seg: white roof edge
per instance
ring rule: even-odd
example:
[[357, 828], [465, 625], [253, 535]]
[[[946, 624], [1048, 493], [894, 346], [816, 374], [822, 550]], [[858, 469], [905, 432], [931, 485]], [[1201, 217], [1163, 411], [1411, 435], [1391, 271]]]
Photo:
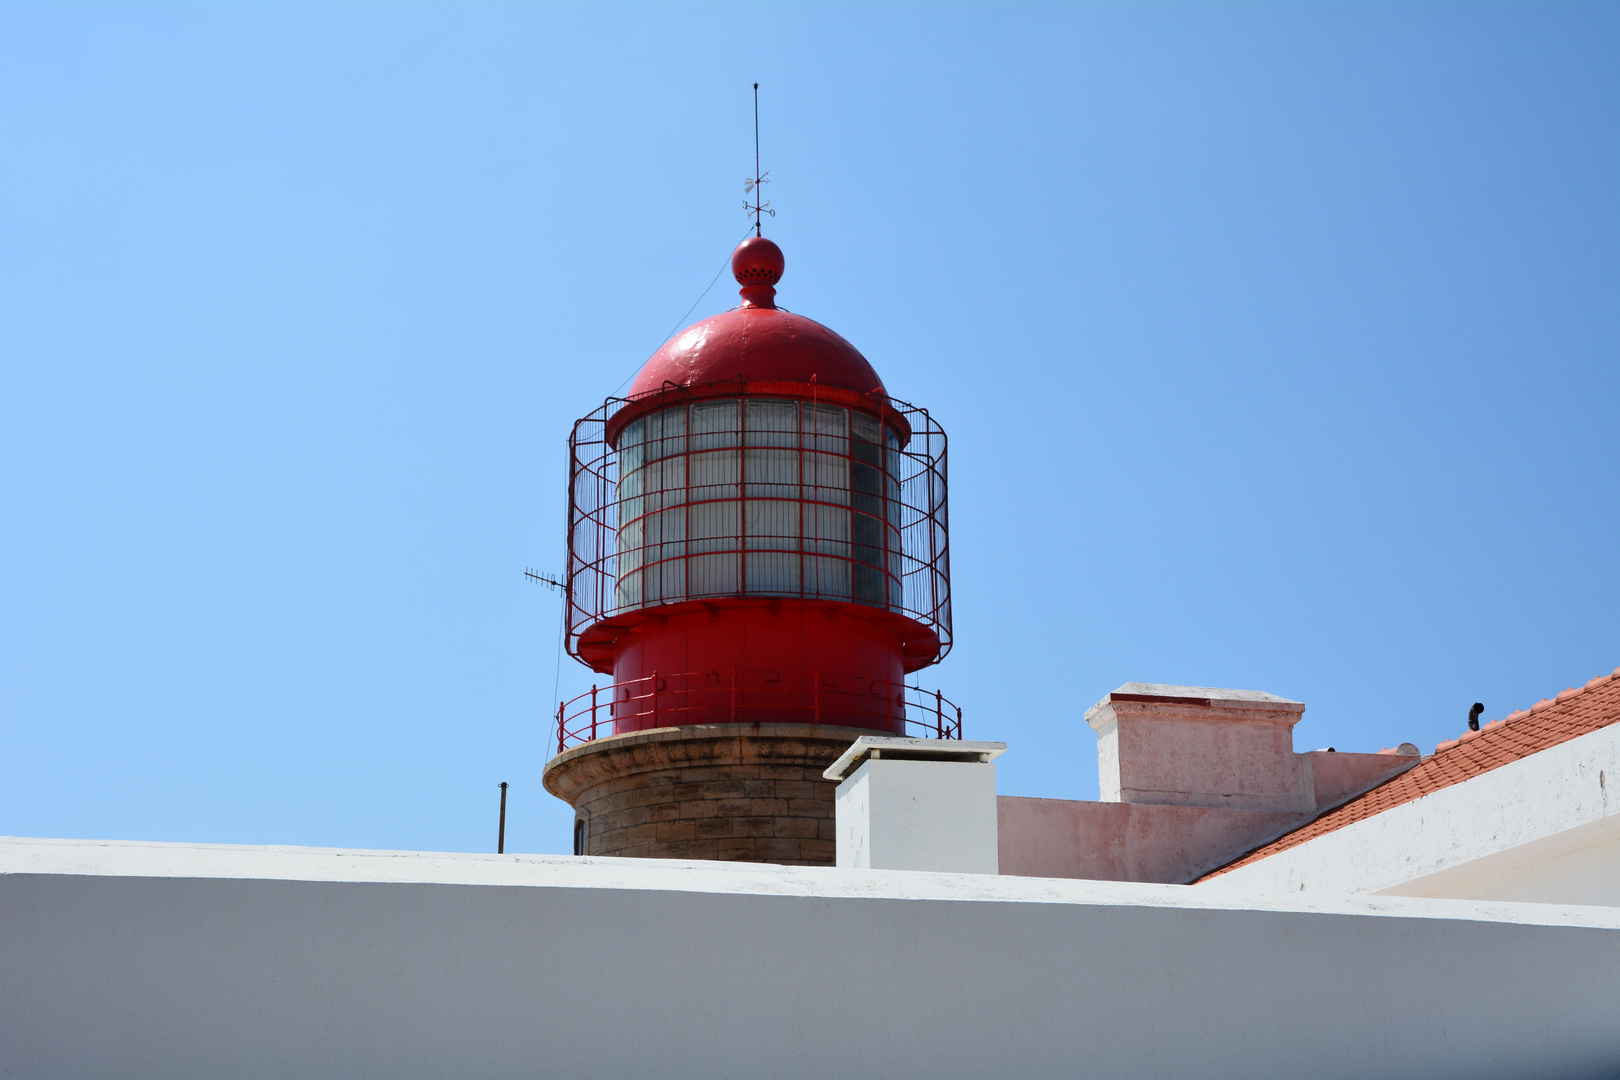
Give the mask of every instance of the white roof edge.
[[1244, 910], [1435, 919], [1620, 929], [1620, 908], [1381, 896], [1330, 896], [1123, 882], [732, 863], [529, 854], [484, 854], [0, 837], [0, 875], [55, 875], [226, 880], [262, 880], [660, 891], [860, 899], [1062, 904], [1224, 910]]

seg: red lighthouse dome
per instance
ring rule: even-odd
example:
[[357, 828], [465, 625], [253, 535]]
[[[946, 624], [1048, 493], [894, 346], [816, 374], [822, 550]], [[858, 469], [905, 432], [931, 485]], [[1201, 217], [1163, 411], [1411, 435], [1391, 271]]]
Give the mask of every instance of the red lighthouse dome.
[[[680, 331], [647, 361], [625, 399], [613, 399], [575, 427], [572, 448], [568, 590], [570, 652], [613, 679], [612, 688], [592, 694], [589, 735], [560, 712], [559, 749], [579, 737], [685, 725], [801, 723], [904, 733], [907, 718], [906, 675], [941, 658], [950, 645], [944, 434], [924, 411], [891, 399], [872, 365], [850, 342], [820, 323], [776, 307], [775, 294], [786, 260], [771, 240], [750, 238], [732, 256], [742, 304]], [[931, 720], [938, 729], [944, 718], [936, 697]]]
[[774, 285], [781, 279], [785, 260], [779, 246], [766, 238], [751, 238], [739, 246], [731, 262], [744, 301], [743, 305], [694, 324], [673, 337], [648, 360], [632, 384], [629, 396], [633, 399], [665, 389], [735, 381], [777, 381], [803, 383], [884, 396], [885, 390], [874, 368], [857, 349], [837, 333], [815, 321], [776, 307]]

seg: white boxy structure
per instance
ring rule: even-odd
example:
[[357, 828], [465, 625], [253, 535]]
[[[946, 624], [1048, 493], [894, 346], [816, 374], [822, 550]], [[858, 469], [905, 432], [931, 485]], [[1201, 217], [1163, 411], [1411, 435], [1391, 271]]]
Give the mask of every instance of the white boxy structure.
[[839, 783], [835, 796], [838, 868], [916, 870], [985, 874], [998, 874], [997, 800], [994, 759], [1006, 750], [1006, 743], [934, 740], [868, 735], [857, 739], [823, 774]]
[[1023, 1078], [1417, 1080], [1570, 1080], [1612, 1076], [1620, 1065], [1620, 911], [1605, 908], [1381, 897], [1280, 896], [1172, 885], [566, 856], [474, 855], [9, 839], [0, 843], [0, 1072], [11, 1078], [495, 1078]]

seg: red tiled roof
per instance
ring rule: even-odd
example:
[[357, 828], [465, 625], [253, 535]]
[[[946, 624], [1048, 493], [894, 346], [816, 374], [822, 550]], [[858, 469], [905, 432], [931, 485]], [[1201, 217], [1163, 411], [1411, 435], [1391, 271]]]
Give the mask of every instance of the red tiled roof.
[[1329, 811], [1305, 825], [1204, 876], [1201, 881], [1260, 860], [1369, 817], [1620, 721], [1620, 667], [1610, 674], [1597, 677], [1580, 688], [1571, 688], [1525, 709], [1439, 744], [1434, 754], [1401, 775]]

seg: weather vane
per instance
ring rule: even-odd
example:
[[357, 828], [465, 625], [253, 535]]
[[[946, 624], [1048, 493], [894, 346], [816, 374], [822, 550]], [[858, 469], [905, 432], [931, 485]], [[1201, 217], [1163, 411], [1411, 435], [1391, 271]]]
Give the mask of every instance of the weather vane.
[[775, 211], [769, 208], [769, 201], [761, 201], [762, 185], [768, 182], [768, 172], [760, 172], [758, 92], [759, 84], [753, 83], [754, 95], [756, 162], [755, 176], [745, 180], [745, 194], [754, 196], [752, 201], [745, 199], [745, 212], [753, 214], [755, 220], [756, 236], [761, 236], [761, 214], [767, 214], [774, 217]]

